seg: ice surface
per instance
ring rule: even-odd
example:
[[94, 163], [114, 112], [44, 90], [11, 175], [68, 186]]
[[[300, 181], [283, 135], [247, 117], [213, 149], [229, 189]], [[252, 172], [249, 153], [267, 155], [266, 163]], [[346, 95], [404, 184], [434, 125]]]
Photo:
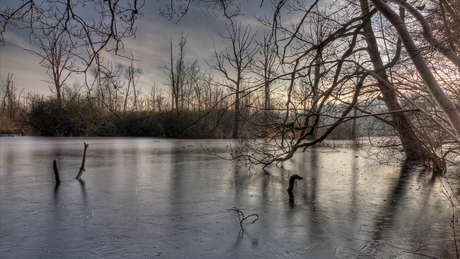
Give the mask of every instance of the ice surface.
[[[455, 198], [459, 191], [458, 184], [452, 179], [435, 179], [419, 165], [379, 165], [365, 159], [359, 150], [340, 148], [335, 152], [322, 148], [312, 148], [277, 167], [271, 165], [266, 172], [257, 167], [250, 170], [236, 162], [222, 160], [204, 153], [201, 147], [219, 147], [223, 155], [227, 155], [225, 146], [232, 144], [230, 140], [176, 140], [141, 138], [61, 138], [16, 137], [0, 139], [0, 258], [7, 258], [237, 258], [455, 258], [454, 236], [452, 226], [452, 207], [443, 191]], [[245, 222], [241, 231], [237, 215], [226, 210], [236, 206], [247, 215], [255, 213], [261, 217], [255, 223]], [[286, 189], [291, 174], [298, 174], [305, 179], [296, 182], [294, 190], [295, 204], [290, 204]], [[83, 181], [75, 180], [81, 164], [84, 141], [89, 144]], [[51, 162], [57, 158], [62, 183], [56, 186]], [[451, 174], [458, 172], [458, 168], [451, 168]]]

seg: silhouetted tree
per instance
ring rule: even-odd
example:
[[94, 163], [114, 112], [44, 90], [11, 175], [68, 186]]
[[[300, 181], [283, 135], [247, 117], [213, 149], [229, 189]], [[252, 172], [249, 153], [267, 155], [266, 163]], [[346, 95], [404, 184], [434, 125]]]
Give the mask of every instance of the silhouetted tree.
[[250, 25], [247, 25], [242, 31], [242, 25], [233, 21], [230, 16], [227, 16], [229, 21], [226, 26], [227, 35], [221, 36], [230, 41], [230, 47], [226, 49], [226, 51], [221, 53], [215, 52], [216, 63], [210, 66], [211, 68], [223, 74], [224, 78], [224, 82], [218, 84], [229, 89], [234, 95], [234, 117], [232, 138], [238, 138], [240, 118], [240, 102], [243, 90], [243, 84], [246, 79], [247, 74], [251, 72], [251, 66], [254, 61], [254, 57], [257, 52], [254, 43], [255, 32], [253, 33]]
[[50, 80], [45, 81], [51, 84], [50, 89], [56, 96], [59, 103], [61, 103], [62, 95], [62, 89], [65, 85], [67, 80], [72, 73], [78, 72], [78, 67], [75, 62], [76, 62], [77, 54], [73, 52], [76, 47], [70, 39], [66, 38], [66, 34], [62, 34], [55, 31], [50, 31], [45, 33], [45, 31], [40, 31], [33, 35], [32, 41], [39, 47], [39, 51], [28, 49], [27, 51], [41, 58], [40, 66], [47, 68], [47, 72], [46, 72], [50, 79]]

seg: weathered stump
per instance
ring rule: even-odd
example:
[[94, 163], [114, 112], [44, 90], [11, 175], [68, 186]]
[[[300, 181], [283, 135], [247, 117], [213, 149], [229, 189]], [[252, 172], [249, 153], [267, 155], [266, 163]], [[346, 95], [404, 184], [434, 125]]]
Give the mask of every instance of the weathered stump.
[[80, 180], [82, 175], [85, 170], [85, 165], [87, 149], [89, 145], [84, 142], [84, 151], [83, 158], [80, 170], [76, 178], [78, 180]]
[[289, 195], [289, 201], [290, 203], [294, 203], [294, 197], [293, 192], [294, 184], [296, 179], [301, 180], [304, 178], [296, 174], [295, 174], [291, 176], [289, 180], [289, 186], [287, 190], [287, 191]]

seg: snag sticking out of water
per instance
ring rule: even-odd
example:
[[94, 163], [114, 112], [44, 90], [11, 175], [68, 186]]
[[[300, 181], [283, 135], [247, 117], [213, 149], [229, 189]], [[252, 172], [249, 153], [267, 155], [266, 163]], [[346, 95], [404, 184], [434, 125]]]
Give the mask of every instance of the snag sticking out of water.
[[85, 141], [84, 144], [84, 151], [82, 163], [80, 170], [76, 178], [78, 180], [80, 180], [83, 172], [85, 171], [85, 165], [87, 149], [89, 145], [88, 143], [87, 145]]
[[289, 203], [294, 203], [294, 197], [293, 193], [294, 183], [296, 179], [301, 180], [304, 178], [296, 174], [295, 174], [291, 176], [289, 180], [289, 186], [287, 190], [287, 191], [289, 195]]
[[54, 159], [53, 162], [53, 168], [55, 176], [56, 182], [56, 184], [59, 184], [61, 181], [59, 172], [57, 164], [57, 159]]

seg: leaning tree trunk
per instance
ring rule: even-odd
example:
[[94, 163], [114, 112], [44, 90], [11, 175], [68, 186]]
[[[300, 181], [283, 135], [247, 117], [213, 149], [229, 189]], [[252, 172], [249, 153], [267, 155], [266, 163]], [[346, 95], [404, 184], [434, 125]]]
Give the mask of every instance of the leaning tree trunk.
[[[413, 126], [407, 117], [404, 113], [391, 113], [392, 121], [392, 125], [399, 135], [407, 160], [421, 160], [427, 158], [429, 153], [417, 137], [413, 129]], [[365, 36], [371, 61], [375, 70], [384, 66], [378, 49], [378, 45], [375, 36], [370, 19], [368, 19], [364, 27]], [[378, 85], [384, 101], [389, 111], [397, 111], [402, 109], [397, 100], [396, 95], [394, 90], [386, 86], [384, 82], [378, 81]], [[367, 0], [360, 0], [361, 7], [363, 15], [369, 13], [369, 6]], [[389, 81], [385, 69], [377, 74], [388, 83]]]
[[432, 96], [448, 118], [451, 125], [457, 133], [457, 136], [460, 136], [460, 112], [442, 89], [433, 74], [429, 68], [420, 51], [415, 44], [404, 23], [396, 13], [382, 0], [371, 0], [375, 6], [396, 29], [414, 65]]

